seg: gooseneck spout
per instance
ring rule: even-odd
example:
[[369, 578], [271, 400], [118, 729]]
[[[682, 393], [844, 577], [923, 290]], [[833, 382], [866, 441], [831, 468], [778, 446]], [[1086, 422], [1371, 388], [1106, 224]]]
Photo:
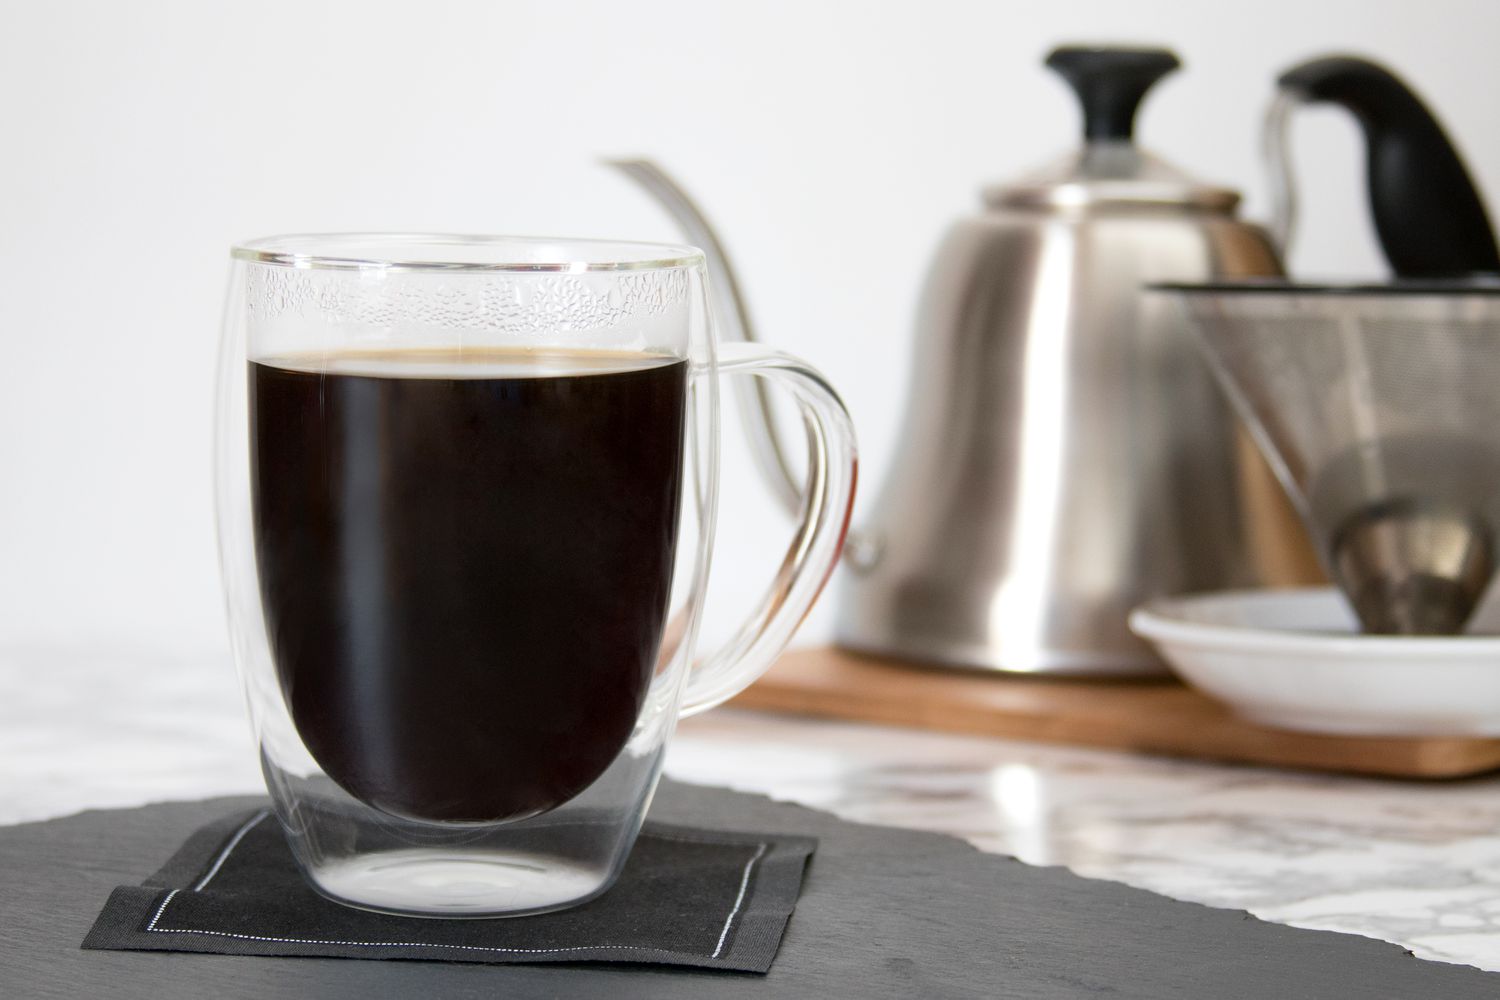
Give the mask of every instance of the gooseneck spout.
[[[602, 161], [623, 173], [647, 192], [672, 216], [688, 241], [704, 251], [712, 293], [710, 306], [716, 326], [725, 340], [758, 340], [733, 268], [719, 238], [702, 212], [680, 184], [654, 162], [643, 158], [619, 158]], [[804, 490], [791, 457], [792, 451], [785, 444], [779, 432], [774, 405], [761, 379], [748, 379], [739, 397], [743, 420], [756, 461], [773, 493], [786, 509], [795, 515], [803, 505]]]

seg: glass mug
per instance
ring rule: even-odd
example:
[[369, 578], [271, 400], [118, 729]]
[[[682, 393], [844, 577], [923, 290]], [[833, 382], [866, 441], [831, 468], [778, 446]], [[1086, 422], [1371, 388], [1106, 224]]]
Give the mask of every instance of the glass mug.
[[[703, 258], [696, 249], [645, 244], [480, 237], [354, 234], [281, 236], [235, 246], [220, 354], [216, 450], [220, 556], [234, 650], [274, 808], [300, 867], [319, 892], [347, 904], [387, 911], [455, 917], [534, 913], [575, 905], [606, 891], [621, 870], [646, 812], [677, 717], [715, 706], [744, 688], [782, 651], [833, 570], [847, 527], [857, 471], [852, 425], [839, 399], [819, 373], [792, 357], [755, 345], [714, 343]], [[795, 397], [809, 434], [808, 488], [797, 535], [764, 600], [724, 648], [700, 660], [694, 650], [717, 513], [719, 375], [764, 377]]]

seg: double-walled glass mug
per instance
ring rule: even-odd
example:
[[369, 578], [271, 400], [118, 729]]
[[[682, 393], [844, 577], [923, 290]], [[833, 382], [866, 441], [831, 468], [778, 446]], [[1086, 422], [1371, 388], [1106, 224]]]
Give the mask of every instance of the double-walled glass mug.
[[[677, 717], [715, 706], [753, 681], [783, 648], [828, 578], [846, 531], [857, 469], [850, 419], [824, 378], [799, 360], [754, 345], [714, 343], [702, 255], [690, 247], [460, 236], [307, 235], [263, 239], [235, 247], [218, 374], [217, 483], [221, 560], [235, 654], [276, 815], [308, 880], [330, 898], [370, 909], [448, 916], [519, 914], [562, 908], [599, 895], [615, 880], [639, 830]], [[801, 527], [765, 599], [722, 651], [699, 658], [694, 649], [717, 513], [719, 375], [768, 378], [796, 398], [809, 433], [808, 486]]]

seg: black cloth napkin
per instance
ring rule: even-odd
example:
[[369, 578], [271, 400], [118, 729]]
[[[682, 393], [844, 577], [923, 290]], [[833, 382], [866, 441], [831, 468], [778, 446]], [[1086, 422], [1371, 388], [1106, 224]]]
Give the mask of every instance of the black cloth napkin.
[[303, 880], [275, 818], [263, 809], [228, 817], [198, 830], [160, 871], [141, 885], [116, 887], [83, 943], [84, 949], [201, 952], [240, 955], [405, 959], [490, 963], [587, 962], [646, 963], [765, 973], [773, 962], [817, 841], [802, 837], [725, 832], [647, 822], [617, 883], [603, 896], [573, 909], [527, 917], [449, 920], [388, 915], [342, 906], [321, 896]]

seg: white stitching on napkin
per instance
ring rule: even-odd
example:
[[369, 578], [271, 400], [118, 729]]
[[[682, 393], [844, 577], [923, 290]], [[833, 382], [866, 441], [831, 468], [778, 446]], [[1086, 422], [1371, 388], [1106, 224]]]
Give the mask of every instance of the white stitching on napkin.
[[714, 951], [710, 957], [715, 958], [719, 957], [733, 921], [739, 912], [745, 897], [753, 867], [765, 852], [767, 846], [766, 842], [760, 842], [755, 853], [745, 867], [736, 901], [726, 921]]
[[172, 899], [180, 890], [175, 888], [165, 897], [153, 916], [147, 927], [147, 931], [157, 931], [156, 924]]
[[210, 868], [202, 878], [193, 886], [191, 891], [201, 891], [212, 879], [218, 872], [232, 851], [250, 830], [269, 815], [269, 809], [262, 809], [244, 823], [223, 848]]
[[[380, 942], [306, 939], [264, 936], [202, 929], [158, 927], [158, 922], [175, 896], [183, 890], [174, 888], [167, 894], [146, 927], [147, 932], [193, 934], [276, 943], [291, 943], [328, 946], [438, 948], [442, 949], [535, 954], [601, 950], [630, 950], [660, 952], [668, 950], [636, 945], [607, 944], [556, 948], [513, 948], [416, 942]], [[735, 920], [743, 905], [754, 866], [766, 853], [768, 842], [761, 841], [745, 867], [735, 903], [726, 919], [711, 958], [719, 958]], [[268, 810], [262, 810], [243, 825], [221, 852], [211, 869], [190, 891], [198, 891], [215, 875], [233, 849], [248, 831], [268, 815]], [[709, 844], [722, 844], [722, 841], [690, 841], [686, 838], [653, 833], [649, 836]]]

